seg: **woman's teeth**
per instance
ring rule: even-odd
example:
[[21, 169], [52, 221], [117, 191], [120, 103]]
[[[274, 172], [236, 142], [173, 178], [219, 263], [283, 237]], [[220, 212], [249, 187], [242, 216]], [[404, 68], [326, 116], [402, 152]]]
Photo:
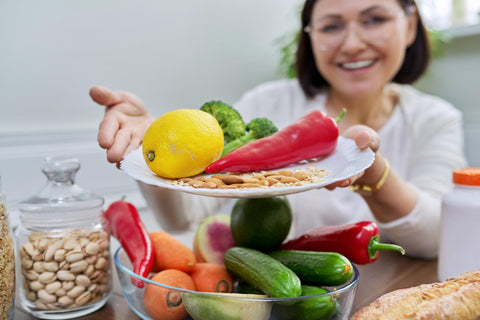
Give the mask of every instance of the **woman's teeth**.
[[367, 67], [373, 64], [374, 62], [374, 60], [367, 60], [363, 61], [360, 61], [356, 62], [346, 63], [341, 64], [341, 67], [348, 70], [353, 70]]

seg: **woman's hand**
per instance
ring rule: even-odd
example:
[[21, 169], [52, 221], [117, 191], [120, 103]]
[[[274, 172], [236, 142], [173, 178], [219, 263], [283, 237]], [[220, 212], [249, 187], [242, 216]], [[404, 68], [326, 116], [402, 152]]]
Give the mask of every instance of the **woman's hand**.
[[145, 132], [150, 125], [154, 120], [147, 110], [140, 98], [128, 92], [118, 91], [112, 91], [106, 87], [95, 86], [90, 89], [89, 93], [92, 100], [101, 105], [106, 106], [104, 117], [100, 124], [97, 139], [100, 146], [107, 150], [107, 160], [112, 163], [117, 163], [117, 166], [124, 156], [140, 146]]
[[375, 151], [375, 161], [369, 168], [347, 179], [338, 181], [325, 187], [331, 191], [337, 187], [348, 187], [356, 181], [363, 184], [372, 185], [380, 179], [384, 169], [384, 162], [382, 156], [377, 152], [380, 145], [380, 139], [378, 133], [374, 130], [364, 125], [355, 125], [348, 128], [343, 134], [343, 137], [353, 139], [360, 150], [371, 148], [374, 153]]

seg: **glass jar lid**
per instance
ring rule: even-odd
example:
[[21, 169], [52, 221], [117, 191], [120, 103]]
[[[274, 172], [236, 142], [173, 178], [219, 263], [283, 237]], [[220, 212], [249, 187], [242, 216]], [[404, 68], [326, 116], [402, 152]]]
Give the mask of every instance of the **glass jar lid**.
[[80, 168], [80, 162], [78, 159], [69, 157], [47, 157], [42, 166], [42, 172], [47, 176], [47, 184], [39, 193], [19, 203], [22, 222], [28, 221], [29, 224], [33, 224], [47, 221], [52, 222], [72, 222], [76, 220], [83, 220], [98, 217], [104, 202], [103, 197], [85, 190], [76, 184], [75, 177]]

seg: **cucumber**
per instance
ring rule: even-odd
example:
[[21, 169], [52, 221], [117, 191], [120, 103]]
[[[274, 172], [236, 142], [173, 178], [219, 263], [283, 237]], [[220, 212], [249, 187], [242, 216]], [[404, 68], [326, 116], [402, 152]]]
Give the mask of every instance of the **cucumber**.
[[262, 294], [264, 293], [253, 287], [245, 281], [243, 280], [241, 280], [236, 282], [234, 292], [236, 292], [242, 294]]
[[268, 255], [253, 249], [241, 247], [233, 247], [226, 251], [224, 258], [224, 264], [228, 271], [245, 281], [253, 287], [259, 290], [270, 297], [297, 297], [302, 293], [300, 278], [291, 270], [278, 261]]
[[262, 299], [267, 297], [266, 295], [246, 294], [224, 293], [220, 293], [213, 295], [190, 293], [183, 293], [182, 297], [184, 305], [190, 317], [196, 320], [212, 320], [216, 319], [220, 320], [264, 320], [269, 319], [272, 307], [271, 303]]
[[335, 252], [319, 252], [311, 251], [289, 250], [271, 251], [270, 256], [283, 264], [294, 272], [300, 279], [304, 283], [327, 286], [337, 286], [345, 283], [353, 276], [353, 267], [350, 261], [344, 256]]
[[273, 307], [272, 314], [276, 319], [287, 320], [295, 320], [299, 319], [306, 320], [326, 320], [331, 319], [337, 308], [335, 300], [332, 295], [321, 295], [329, 292], [328, 290], [319, 287], [306, 285], [302, 285], [302, 292], [301, 296], [312, 296], [301, 300], [276, 302]]

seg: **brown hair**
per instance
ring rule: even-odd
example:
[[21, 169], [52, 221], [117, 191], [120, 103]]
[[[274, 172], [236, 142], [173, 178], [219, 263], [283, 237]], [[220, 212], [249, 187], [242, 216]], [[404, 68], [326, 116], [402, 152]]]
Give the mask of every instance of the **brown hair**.
[[[301, 28], [299, 36], [297, 53], [296, 54], [296, 71], [298, 80], [300, 85], [307, 97], [312, 97], [323, 89], [329, 87], [329, 84], [320, 73], [316, 67], [310, 40], [308, 33], [303, 32], [304, 28], [309, 25], [314, 5], [317, 0], [306, 0], [301, 15]], [[413, 5], [416, 9], [414, 14], [418, 14], [417, 32], [415, 40], [406, 50], [405, 57], [402, 66], [392, 80], [393, 82], [401, 84], [411, 84], [421, 77], [427, 68], [430, 60], [430, 45], [426, 29], [420, 17], [414, 0], [397, 0], [403, 9], [407, 14]]]

